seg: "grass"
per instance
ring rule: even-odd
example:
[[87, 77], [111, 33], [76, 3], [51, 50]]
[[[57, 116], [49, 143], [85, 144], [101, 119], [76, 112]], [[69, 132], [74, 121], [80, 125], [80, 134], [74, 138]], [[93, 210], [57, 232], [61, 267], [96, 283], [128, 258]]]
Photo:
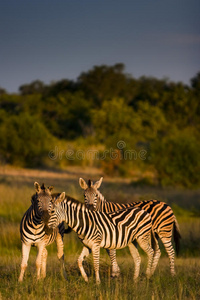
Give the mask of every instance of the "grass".
[[[19, 230], [19, 223], [24, 213], [30, 205], [31, 196], [34, 192], [33, 181], [55, 186], [55, 192], [65, 191], [72, 196], [83, 201], [82, 191], [78, 185], [79, 171], [58, 173], [48, 172], [15, 170], [0, 175], [0, 283], [0, 299], [61, 299], [148, 299], [200, 299], [200, 222], [199, 213], [200, 191], [169, 190], [149, 187], [134, 187], [126, 180], [108, 178], [103, 182], [101, 190], [107, 199], [114, 201], [133, 201], [141, 199], [155, 198], [164, 200], [172, 205], [180, 226], [182, 235], [180, 256], [176, 260], [177, 275], [174, 279], [170, 277], [168, 259], [161, 245], [162, 255], [158, 267], [153, 277], [147, 282], [145, 275], [147, 257], [141, 252], [142, 260], [140, 276], [137, 285], [133, 281], [134, 265], [128, 249], [117, 250], [117, 258], [121, 271], [121, 276], [117, 279], [110, 279], [110, 261], [104, 249], [101, 250], [100, 270], [101, 284], [98, 288], [95, 283], [93, 266], [91, 256], [84, 265], [89, 276], [89, 283], [86, 284], [80, 274], [77, 264], [77, 259], [83, 246], [74, 232], [69, 234], [64, 237], [66, 269], [68, 280], [64, 281], [56, 254], [56, 244], [48, 245], [47, 276], [44, 280], [36, 281], [36, 272], [35, 261], [37, 252], [35, 248], [31, 249], [29, 263], [24, 280], [20, 285], [17, 280], [19, 275], [21, 259], [21, 246]], [[80, 176], [87, 179], [92, 175], [87, 171]], [[101, 174], [93, 174], [94, 179], [98, 179]]]
[[141, 275], [137, 284], [133, 283], [133, 273], [134, 269], [132, 260], [128, 254], [124, 257], [118, 257], [118, 261], [121, 268], [121, 276], [117, 279], [110, 279], [110, 267], [106, 256], [102, 255], [100, 268], [101, 284], [98, 288], [95, 283], [94, 274], [91, 258], [86, 265], [86, 269], [90, 276], [88, 284], [84, 282], [79, 272], [76, 261], [78, 253], [66, 257], [66, 269], [68, 277], [67, 281], [64, 280], [60, 271], [60, 267], [55, 255], [51, 254], [48, 259], [47, 277], [44, 280], [36, 281], [35, 274], [35, 254], [30, 256], [29, 264], [24, 281], [20, 285], [17, 281], [19, 271], [20, 257], [13, 253], [10, 257], [2, 260], [0, 265], [1, 273], [1, 298], [4, 299], [93, 299], [177, 299], [200, 299], [200, 293], [199, 281], [200, 271], [200, 261], [193, 258], [178, 258], [176, 261], [177, 276], [173, 278], [169, 276], [169, 270], [168, 261], [165, 257], [160, 260], [159, 265], [153, 277], [147, 282], [144, 273], [145, 258], [142, 259]]

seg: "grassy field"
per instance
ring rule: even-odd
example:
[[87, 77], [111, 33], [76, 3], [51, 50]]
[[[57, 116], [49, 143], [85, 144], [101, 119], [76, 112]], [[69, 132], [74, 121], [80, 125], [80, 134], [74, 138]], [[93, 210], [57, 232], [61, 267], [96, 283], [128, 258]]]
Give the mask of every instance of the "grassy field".
[[134, 264], [127, 249], [117, 250], [117, 257], [121, 270], [121, 276], [117, 279], [110, 279], [110, 262], [104, 249], [101, 250], [100, 275], [102, 283], [100, 287], [96, 286], [91, 256], [85, 263], [85, 267], [89, 276], [89, 283], [86, 284], [80, 274], [77, 264], [77, 259], [81, 251], [82, 245], [74, 232], [69, 234], [64, 237], [66, 269], [68, 280], [64, 281], [56, 254], [55, 244], [48, 246], [47, 277], [37, 283], [35, 265], [36, 249], [32, 247], [26, 274], [23, 283], [19, 284], [17, 280], [19, 275], [21, 259], [21, 246], [19, 230], [19, 225], [23, 214], [30, 205], [31, 196], [34, 192], [33, 182], [37, 182], [55, 186], [55, 193], [64, 191], [71, 196], [83, 201], [82, 191], [78, 184], [78, 180], [80, 176], [86, 179], [99, 179], [100, 173], [90, 169], [80, 170], [75, 168], [61, 173], [31, 170], [0, 169], [0, 288], [0, 299], [102, 299], [200, 299], [200, 190], [191, 191], [185, 190], [164, 189], [152, 187], [135, 186], [129, 179], [111, 178], [105, 178], [101, 190], [105, 197], [110, 200], [121, 202], [152, 198], [164, 200], [172, 206], [179, 222], [182, 235], [180, 256], [176, 260], [176, 267], [177, 275], [174, 279], [170, 277], [168, 259], [162, 247], [162, 255], [155, 273], [148, 282], [145, 277], [146, 257], [141, 251], [142, 260], [140, 276], [138, 283], [134, 285], [133, 278]]

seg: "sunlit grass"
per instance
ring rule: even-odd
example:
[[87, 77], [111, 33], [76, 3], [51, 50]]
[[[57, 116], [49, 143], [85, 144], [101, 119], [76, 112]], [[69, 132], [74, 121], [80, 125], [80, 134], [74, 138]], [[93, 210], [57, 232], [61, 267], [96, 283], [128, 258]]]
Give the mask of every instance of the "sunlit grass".
[[180, 255], [175, 261], [177, 276], [171, 279], [168, 258], [162, 246], [162, 255], [154, 276], [147, 282], [145, 274], [147, 259], [143, 252], [139, 250], [142, 257], [141, 271], [138, 283], [134, 283], [133, 279], [134, 265], [128, 249], [117, 250], [117, 258], [121, 271], [121, 276], [117, 279], [110, 279], [110, 261], [104, 249], [101, 250], [100, 267], [101, 286], [97, 288], [95, 281], [92, 256], [88, 258], [84, 266], [89, 276], [89, 284], [85, 283], [78, 269], [77, 260], [83, 246], [74, 232], [64, 236], [64, 246], [66, 269], [68, 280], [64, 281], [61, 271], [59, 262], [57, 258], [55, 243], [47, 247], [48, 252], [47, 265], [47, 277], [39, 282], [36, 281], [36, 270], [35, 263], [37, 250], [32, 248], [23, 284], [17, 282], [20, 270], [21, 256], [21, 245], [19, 229], [20, 220], [31, 203], [31, 197], [34, 192], [34, 181], [55, 186], [55, 192], [65, 192], [73, 197], [83, 201], [82, 191], [78, 184], [79, 175], [75, 178], [63, 178], [55, 175], [55, 177], [35, 176], [8, 176], [0, 177], [0, 299], [11, 299], [15, 300], [22, 299], [89, 299], [164, 299], [200, 299], [200, 218], [192, 212], [199, 206], [199, 191], [193, 191], [177, 191], [169, 190], [168, 194], [166, 190], [134, 188], [127, 183], [107, 181], [102, 185], [102, 191], [108, 200], [119, 202], [138, 200], [147, 196], [171, 202], [174, 194], [173, 208], [178, 220], [182, 234]]
[[101, 284], [98, 288], [95, 283], [94, 272], [91, 259], [86, 263], [85, 268], [89, 276], [89, 284], [85, 283], [79, 272], [75, 256], [73, 255], [66, 257], [66, 269], [68, 280], [66, 281], [62, 276], [59, 263], [55, 255], [50, 255], [48, 261], [47, 272], [47, 276], [44, 280], [36, 281], [35, 270], [35, 257], [31, 254], [29, 264], [23, 283], [18, 283], [19, 268], [20, 260], [14, 253], [8, 258], [1, 258], [0, 269], [1, 267], [1, 293], [2, 299], [84, 299], [162, 299], [198, 299], [200, 296], [199, 281], [200, 271], [200, 260], [191, 258], [187, 259], [180, 258], [176, 260], [177, 277], [173, 278], [169, 275], [169, 267], [167, 258], [161, 259], [155, 273], [152, 278], [148, 281], [144, 274], [145, 269], [143, 263], [142, 265], [138, 283], [136, 285], [133, 280], [133, 274], [134, 268], [132, 260], [129, 256], [118, 259], [121, 270], [121, 276], [117, 279], [110, 279], [110, 264], [106, 263], [107, 259], [104, 255], [101, 261], [100, 270]]

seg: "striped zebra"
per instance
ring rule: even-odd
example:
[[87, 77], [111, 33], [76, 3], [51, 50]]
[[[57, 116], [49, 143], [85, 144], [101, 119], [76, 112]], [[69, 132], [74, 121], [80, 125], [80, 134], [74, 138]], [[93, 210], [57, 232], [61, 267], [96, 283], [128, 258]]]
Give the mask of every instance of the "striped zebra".
[[31, 246], [35, 246], [38, 248], [38, 252], [36, 260], [37, 276], [38, 280], [41, 276], [46, 278], [46, 268], [47, 254], [46, 246], [49, 245], [55, 241], [57, 245], [57, 255], [62, 264], [64, 277], [66, 277], [64, 266], [63, 240], [63, 236], [65, 232], [65, 227], [63, 222], [56, 228], [52, 230], [47, 227], [47, 223], [49, 218], [49, 213], [52, 208], [52, 198], [58, 194], [51, 194], [53, 187], [46, 188], [44, 184], [40, 187], [39, 183], [35, 182], [34, 184], [36, 191], [31, 200], [32, 204], [29, 208], [25, 213], [21, 221], [20, 226], [20, 230], [22, 246], [22, 255], [21, 270], [20, 275], [18, 280], [23, 282], [24, 273], [27, 267], [28, 260]]
[[65, 192], [64, 192], [55, 199], [54, 206], [48, 224], [49, 228], [56, 228], [60, 223], [64, 221], [77, 233], [79, 238], [84, 245], [83, 249], [78, 259], [78, 265], [81, 273], [85, 281], [88, 282], [88, 278], [83, 266], [83, 261], [92, 251], [96, 281], [96, 283], [100, 283], [99, 270], [99, 264], [100, 248], [113, 249], [120, 249], [128, 246], [135, 263], [134, 281], [138, 279], [141, 260], [137, 249], [134, 245], [135, 240], [146, 253], [148, 257], [148, 261], [146, 273], [148, 278], [153, 274], [152, 269], [154, 269], [153, 264], [154, 252], [158, 247], [157, 241], [152, 230], [151, 218], [149, 214], [139, 208], [129, 208], [108, 214], [96, 211], [92, 211], [86, 208], [85, 204], [79, 202], [71, 198], [65, 198]]
[[[124, 204], [111, 202], [107, 202], [103, 195], [102, 195], [98, 189], [101, 185], [103, 178], [102, 176], [94, 185], [89, 179], [88, 184], [81, 178], [79, 179], [79, 183], [82, 189], [84, 189], [84, 194], [85, 202], [86, 206], [91, 208], [96, 211], [100, 211], [108, 213], [116, 211], [120, 209], [125, 209], [128, 207], [137, 207], [142, 209], [146, 211], [151, 215], [153, 228], [156, 238], [161, 240], [164, 246], [169, 257], [170, 263], [170, 267], [171, 275], [174, 276], [175, 274], [174, 260], [175, 254], [174, 249], [172, 243], [172, 237], [173, 235], [177, 254], [179, 250], [179, 241], [181, 237], [180, 232], [179, 226], [175, 216], [170, 206], [163, 202], [156, 200], [148, 200], [137, 202], [128, 203]], [[110, 253], [111, 261], [114, 265], [113, 268], [118, 271], [113, 271], [112, 276], [118, 276], [120, 271], [116, 259], [116, 251], [114, 250]], [[157, 263], [161, 254], [160, 249], [158, 249], [155, 259]]]

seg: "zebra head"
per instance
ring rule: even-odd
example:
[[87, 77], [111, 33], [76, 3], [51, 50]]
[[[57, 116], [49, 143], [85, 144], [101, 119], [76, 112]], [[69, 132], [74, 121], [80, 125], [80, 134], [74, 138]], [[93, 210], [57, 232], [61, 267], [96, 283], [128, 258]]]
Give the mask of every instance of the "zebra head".
[[93, 184], [94, 183], [90, 180], [88, 180], [88, 184], [81, 178], [79, 179], [79, 183], [81, 187], [84, 191], [84, 196], [86, 207], [91, 209], [92, 210], [96, 210], [97, 206], [98, 198], [98, 189], [101, 185], [103, 178], [102, 176], [99, 181], [97, 181]]
[[61, 192], [63, 193], [57, 195], [53, 200], [52, 202], [53, 204], [51, 211], [49, 221], [48, 219], [48, 224], [47, 224], [49, 228], [53, 228], [54, 229], [61, 223], [66, 219], [65, 213], [62, 209], [61, 205], [60, 205], [65, 199], [65, 192]]
[[32, 198], [32, 202], [35, 206], [38, 212], [42, 218], [45, 223], [47, 223], [50, 216], [50, 213], [52, 209], [52, 197], [51, 192], [53, 189], [52, 185], [51, 187], [46, 188], [43, 183], [41, 187], [39, 184], [40, 183], [35, 182], [34, 184], [36, 191], [35, 195]]

